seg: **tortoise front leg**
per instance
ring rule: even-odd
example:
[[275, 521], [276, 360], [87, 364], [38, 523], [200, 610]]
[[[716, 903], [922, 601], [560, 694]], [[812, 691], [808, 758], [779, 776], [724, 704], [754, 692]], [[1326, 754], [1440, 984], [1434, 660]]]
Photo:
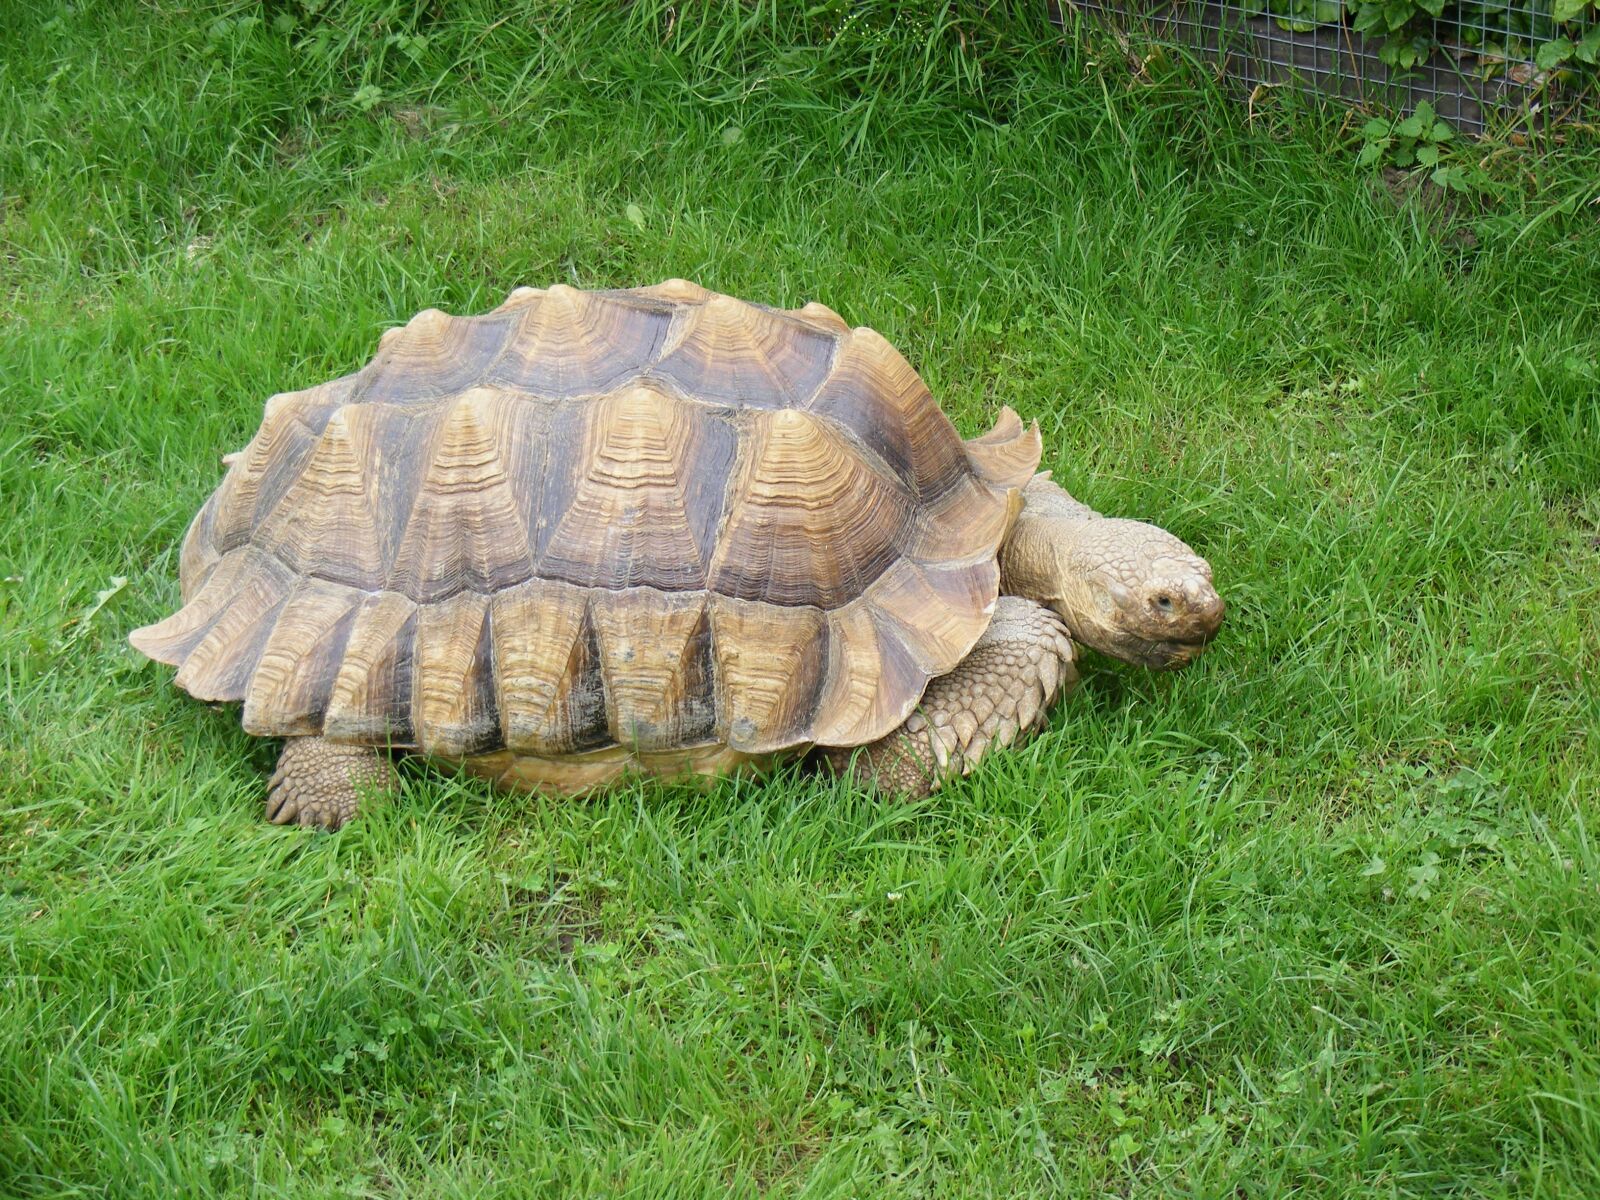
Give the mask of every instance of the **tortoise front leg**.
[[1047, 607], [1029, 600], [1007, 596], [999, 598], [992, 621], [966, 658], [949, 673], [930, 682], [917, 709], [897, 730], [860, 748], [824, 748], [822, 758], [840, 774], [851, 770], [883, 791], [918, 797], [927, 795], [953, 774], [968, 774], [988, 750], [1006, 747], [1041, 726], [1051, 702], [1077, 684], [1073, 644], [1062, 621]]
[[373, 747], [336, 744], [319, 737], [309, 736], [287, 739], [268, 787], [266, 817], [275, 824], [297, 824], [335, 830], [357, 815], [363, 796], [394, 791], [396, 783], [394, 770], [387, 757]]

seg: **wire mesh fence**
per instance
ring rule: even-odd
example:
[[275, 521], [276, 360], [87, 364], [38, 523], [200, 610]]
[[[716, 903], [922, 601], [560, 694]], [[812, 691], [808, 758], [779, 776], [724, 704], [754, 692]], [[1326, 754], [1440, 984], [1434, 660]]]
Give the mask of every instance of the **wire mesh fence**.
[[1462, 131], [1477, 134], [1512, 121], [1539, 121], [1562, 109], [1582, 92], [1560, 62], [1541, 64], [1585, 45], [1571, 40], [1572, 24], [1556, 18], [1563, 0], [1534, 0], [1530, 3], [1461, 0], [1431, 16], [1424, 10], [1398, 30], [1367, 34], [1355, 28], [1344, 0], [1048, 0], [1051, 19], [1061, 26], [1083, 19], [1133, 35], [1146, 42], [1182, 47], [1216, 63], [1225, 75], [1251, 89], [1290, 86], [1345, 100], [1408, 112], [1426, 100], [1438, 116]]

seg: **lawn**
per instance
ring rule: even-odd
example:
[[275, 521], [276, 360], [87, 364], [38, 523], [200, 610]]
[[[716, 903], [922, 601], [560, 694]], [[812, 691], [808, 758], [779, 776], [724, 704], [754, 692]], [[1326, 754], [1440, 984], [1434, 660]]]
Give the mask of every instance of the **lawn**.
[[[870, 6], [856, 17], [589, 5], [503, 7], [297, 4], [189, 6], [11, 6], [0, 30], [0, 1197], [977, 1196], [1600, 1196], [1600, 242], [1595, 151], [1483, 148], [1498, 195], [1437, 206], [1358, 167], [1341, 120], [1269, 95], [1248, 109], [1189, 72], [1131, 75], [1128, 60], [993, 17], [937, 28]], [[891, 803], [797, 771], [700, 790], [639, 782], [597, 800], [539, 800], [408, 768], [399, 801], [333, 836], [267, 826], [260, 811], [275, 746], [243, 736], [236, 711], [193, 703], [124, 639], [177, 604], [177, 539], [272, 395], [358, 368], [384, 329], [427, 307], [482, 312], [519, 284], [634, 285], [676, 276], [786, 307], [816, 298], [899, 345], [968, 435], [1008, 403], [1043, 425], [1046, 467], [1098, 509], [1162, 522], [1208, 556], [1231, 609], [1221, 638], [1193, 669], [1161, 676], [1095, 659], [1041, 737], [921, 803]]]

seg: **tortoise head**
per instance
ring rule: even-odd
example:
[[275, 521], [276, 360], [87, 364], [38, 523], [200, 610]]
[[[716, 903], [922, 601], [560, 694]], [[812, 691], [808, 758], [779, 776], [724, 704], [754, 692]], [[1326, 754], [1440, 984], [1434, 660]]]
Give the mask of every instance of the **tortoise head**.
[[1178, 538], [1157, 526], [1133, 520], [1099, 518], [1063, 537], [1058, 553], [1058, 595], [1049, 602], [1063, 618], [1077, 641], [1118, 659], [1160, 669], [1180, 668], [1194, 659], [1219, 631], [1226, 606], [1213, 585], [1211, 566]]
[[1174, 534], [1140, 521], [1103, 517], [1075, 501], [1051, 481], [1038, 477], [1026, 488], [1024, 507], [1001, 554], [1005, 589], [1047, 604], [1063, 618], [1075, 641], [1120, 660], [1158, 669], [1175, 669], [1190, 663], [1218, 633], [1226, 606], [1214, 587], [1210, 565]]

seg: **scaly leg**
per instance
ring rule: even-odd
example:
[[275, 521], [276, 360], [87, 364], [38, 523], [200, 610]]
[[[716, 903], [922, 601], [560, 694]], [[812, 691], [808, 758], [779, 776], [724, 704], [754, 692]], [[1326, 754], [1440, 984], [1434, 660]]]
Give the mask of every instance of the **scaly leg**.
[[1020, 735], [1030, 735], [1043, 721], [1051, 701], [1071, 690], [1077, 680], [1073, 644], [1062, 621], [1043, 604], [1007, 595], [999, 598], [991, 623], [967, 657], [949, 673], [930, 682], [916, 711], [897, 730], [861, 748], [823, 748], [822, 757], [836, 772], [847, 772], [854, 758], [856, 774], [885, 791], [919, 797], [934, 791], [952, 774], [968, 774], [988, 750], [1010, 746]]
[[372, 747], [335, 744], [313, 735], [287, 739], [269, 785], [266, 806], [267, 819], [276, 824], [297, 824], [335, 830], [357, 815], [363, 795], [394, 790], [395, 772], [387, 757]]

